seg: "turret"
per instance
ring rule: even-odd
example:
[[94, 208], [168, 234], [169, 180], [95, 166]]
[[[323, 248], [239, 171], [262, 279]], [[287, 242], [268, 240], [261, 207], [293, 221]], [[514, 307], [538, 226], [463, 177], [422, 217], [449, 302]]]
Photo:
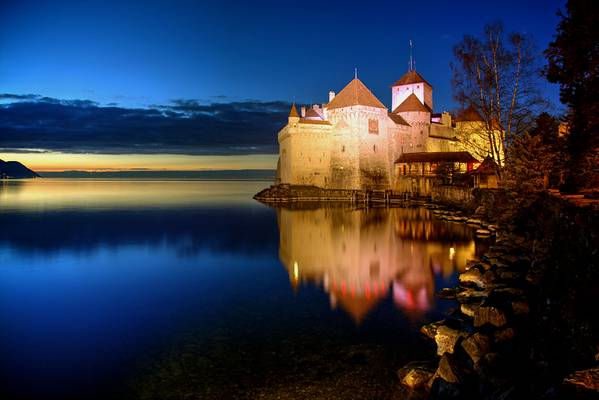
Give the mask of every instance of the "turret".
[[407, 99], [410, 95], [414, 94], [422, 104], [426, 105], [429, 109], [433, 110], [432, 86], [419, 74], [414, 70], [410, 70], [400, 79], [391, 86], [392, 90], [392, 111], [395, 112], [395, 109]]
[[300, 116], [297, 110], [295, 103], [293, 103], [288, 117], [288, 123], [291, 124], [296, 124], [299, 122], [300, 118]]

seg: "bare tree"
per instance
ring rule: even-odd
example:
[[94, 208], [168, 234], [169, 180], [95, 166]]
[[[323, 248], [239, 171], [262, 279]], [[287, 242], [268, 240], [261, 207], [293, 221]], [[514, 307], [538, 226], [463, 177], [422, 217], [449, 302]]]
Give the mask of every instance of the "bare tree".
[[468, 35], [453, 48], [455, 61], [450, 64], [453, 76], [452, 83], [455, 97], [460, 103], [463, 109], [469, 109], [479, 114], [482, 120], [476, 127], [477, 132], [462, 132], [463, 140], [472, 142], [472, 146], [480, 152], [485, 150], [499, 165], [504, 165], [505, 157], [509, 157], [509, 147], [513, 140], [529, 130], [534, 122], [534, 118], [545, 103], [540, 96], [537, 86], [541, 76], [540, 54], [536, 50], [532, 39], [525, 35], [517, 33], [506, 35], [500, 22], [486, 26], [480, 38]]

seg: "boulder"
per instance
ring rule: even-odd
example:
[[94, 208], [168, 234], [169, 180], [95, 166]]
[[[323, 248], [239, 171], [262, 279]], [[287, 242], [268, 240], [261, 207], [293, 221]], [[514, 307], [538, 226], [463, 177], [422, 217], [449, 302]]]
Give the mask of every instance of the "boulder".
[[441, 356], [446, 353], [454, 354], [453, 353], [460, 339], [467, 336], [466, 332], [461, 330], [455, 329], [450, 328], [444, 325], [438, 327], [436, 333], [435, 337], [435, 341], [437, 345], [437, 354]]
[[478, 307], [480, 307], [480, 303], [464, 303], [460, 305], [460, 311], [465, 315], [469, 317], [473, 318]]
[[469, 225], [480, 226], [481, 224], [481, 220], [473, 218], [470, 218], [465, 222]]
[[457, 293], [455, 297], [456, 300], [461, 303], [470, 303], [477, 302], [479, 303], [490, 295], [491, 291], [489, 290], [480, 290], [472, 288], [469, 288]]
[[482, 286], [480, 287], [485, 287], [490, 285], [494, 283], [497, 279], [497, 276], [494, 271], [490, 270], [489, 270], [485, 272], [481, 278]]
[[452, 354], [443, 354], [441, 358], [435, 375], [447, 382], [455, 384], [463, 383], [466, 379], [469, 372], [458, 357]]
[[446, 321], [444, 320], [440, 320], [442, 321], [438, 321], [430, 323], [421, 327], [420, 332], [429, 338], [435, 341], [435, 337], [437, 333], [438, 328], [441, 326], [445, 325]]
[[491, 306], [480, 306], [475, 310], [473, 318], [474, 318], [474, 327], [480, 327], [487, 324], [497, 327], [503, 327], [507, 322], [507, 317], [505, 313], [497, 307]]
[[522, 289], [515, 288], [505, 286], [507, 287], [498, 287], [493, 289], [492, 294], [494, 298], [507, 299], [519, 299], [524, 297], [525, 293]]
[[475, 215], [482, 215], [486, 213], [486, 209], [485, 207], [481, 205], [482, 206], [478, 206], [475, 211]]
[[436, 293], [436, 297], [441, 299], [448, 300], [455, 300], [457, 295], [463, 290], [460, 288], [444, 288], [440, 290], [440, 291]]
[[459, 284], [467, 286], [474, 286], [483, 287], [484, 283], [483, 284], [482, 278], [483, 274], [480, 269], [475, 266], [470, 268], [470, 269], [459, 275]]
[[476, 236], [479, 237], [483, 238], [490, 237], [492, 232], [487, 229], [483, 229], [481, 228], [476, 230]]
[[495, 342], [499, 343], [511, 340], [515, 337], [515, 332], [513, 328], [511, 327], [505, 327], [505, 328], [497, 330], [494, 333], [494, 338]]
[[433, 365], [429, 362], [414, 361], [409, 363], [397, 372], [401, 385], [413, 389], [421, 389], [425, 387], [434, 375], [435, 371]]
[[504, 385], [509, 379], [509, 375], [512, 370], [506, 359], [497, 353], [487, 353], [475, 364], [474, 369], [481, 379], [490, 383], [495, 386]]
[[432, 383], [430, 391], [430, 399], [460, 399], [464, 398], [464, 395], [460, 389], [459, 385], [447, 382], [443, 379], [441, 379], [436, 374]]
[[521, 271], [517, 271], [504, 267], [498, 267], [495, 271], [499, 279], [509, 281], [513, 281], [519, 279], [522, 275]]
[[516, 300], [511, 303], [512, 308], [514, 315], [522, 316], [523, 315], [528, 315], [530, 311], [528, 303], [526, 300]]
[[583, 390], [589, 393], [593, 393], [599, 397], [599, 367], [574, 372], [564, 379], [564, 384], [570, 386]]
[[489, 353], [491, 345], [491, 339], [486, 335], [476, 332], [465, 339], [461, 342], [461, 346], [471, 359], [472, 359], [473, 363], [477, 363], [485, 354]]

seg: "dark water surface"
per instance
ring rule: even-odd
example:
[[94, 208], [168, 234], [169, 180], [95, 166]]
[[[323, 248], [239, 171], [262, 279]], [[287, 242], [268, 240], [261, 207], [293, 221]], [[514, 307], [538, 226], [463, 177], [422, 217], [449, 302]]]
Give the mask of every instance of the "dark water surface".
[[417, 331], [422, 323], [437, 318], [453, 304], [434, 299], [434, 291], [453, 282], [467, 261], [480, 251], [468, 227], [434, 220], [428, 209], [357, 209], [349, 208], [273, 209], [252, 200], [252, 195], [268, 184], [260, 182], [46, 180], [0, 182], [0, 383], [2, 399], [158, 398], [396, 398], [396, 371], [406, 360], [424, 358], [433, 350]]

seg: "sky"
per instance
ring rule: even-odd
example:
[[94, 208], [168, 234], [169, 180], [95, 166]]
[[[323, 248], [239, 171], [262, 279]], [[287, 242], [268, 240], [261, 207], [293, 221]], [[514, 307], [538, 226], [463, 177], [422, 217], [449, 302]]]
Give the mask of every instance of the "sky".
[[[427, 2], [411, 1], [350, 2], [230, 1], [53, 1], [3, 0], [0, 6], [0, 160], [16, 159], [40, 170], [83, 169], [174, 169], [275, 168], [277, 148], [276, 133], [285, 123], [290, 103], [326, 103], [328, 90], [340, 91], [352, 78], [356, 67], [360, 78], [385, 105], [390, 105], [390, 85], [408, 70], [408, 40], [413, 39], [416, 69], [434, 86], [435, 111], [454, 110], [457, 106], [452, 99], [449, 67], [453, 46], [466, 34], [479, 34], [486, 23], [501, 20], [507, 30], [531, 34], [542, 51], [550, 42], [559, 18], [555, 15], [563, 0], [482, 2], [478, 1]], [[544, 83], [545, 96], [558, 105], [558, 87]]]

